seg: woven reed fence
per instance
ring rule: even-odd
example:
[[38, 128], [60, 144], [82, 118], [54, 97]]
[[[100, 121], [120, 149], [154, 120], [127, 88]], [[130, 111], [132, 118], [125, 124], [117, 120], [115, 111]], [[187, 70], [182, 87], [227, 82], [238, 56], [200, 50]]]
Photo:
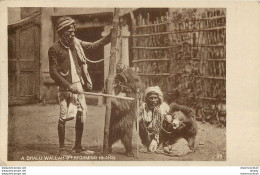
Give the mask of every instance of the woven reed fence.
[[133, 60], [133, 65], [135, 70], [141, 77], [146, 87], [158, 85], [168, 97], [177, 90], [181, 94], [181, 98], [187, 102], [206, 103], [210, 104], [225, 103], [226, 93], [226, 20], [225, 11], [220, 9], [214, 9], [206, 10], [198, 14], [194, 9], [184, 11], [171, 14], [167, 13], [154, 21], [150, 20], [149, 13], [144, 16], [138, 15], [135, 19], [135, 25], [133, 28], [133, 42], [132, 46]]

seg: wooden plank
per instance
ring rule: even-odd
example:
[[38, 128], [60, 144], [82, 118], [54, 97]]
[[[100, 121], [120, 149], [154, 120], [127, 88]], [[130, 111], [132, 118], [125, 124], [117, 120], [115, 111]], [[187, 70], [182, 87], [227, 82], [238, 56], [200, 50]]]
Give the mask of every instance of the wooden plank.
[[216, 101], [220, 100], [218, 101], [226, 101], [226, 98], [220, 98], [206, 97], [202, 97], [198, 96], [200, 97], [196, 96], [198, 97], [194, 96], [196, 97], [188, 96], [190, 98], [200, 99], [205, 100]]
[[140, 59], [136, 60], [131, 61], [134, 63], [143, 62], [156, 61], [171, 61], [171, 59]]
[[182, 73], [178, 74], [178, 73], [175, 74], [171, 73], [173, 74], [168, 73], [156, 74], [142, 73], [138, 73], [138, 75], [143, 76], [174, 76], [189, 77], [200, 78], [205, 79], [209, 79], [222, 80], [226, 80], [226, 78], [224, 77], [220, 77], [206, 76], [202, 76], [187, 74], [180, 74]]
[[34, 58], [35, 74], [35, 89], [34, 94], [35, 92], [34, 96], [37, 97], [36, 100], [40, 100], [40, 77], [41, 79], [40, 74], [40, 27], [37, 25], [35, 25], [34, 28], [34, 33], [35, 31], [34, 37], [35, 35], [34, 42], [34, 56], [35, 60]]
[[[10, 29], [22, 27], [32, 23], [37, 24], [39, 24], [40, 14], [41, 13], [35, 13], [28, 17], [14, 23], [8, 25], [8, 29]], [[34, 20], [37, 19], [39, 20]]]
[[204, 79], [208, 79], [221, 80], [226, 80], [226, 78], [222, 77], [217, 77], [209, 76], [205, 76], [191, 75], [182, 75], [180, 76], [189, 77], [200, 78]]
[[33, 61], [26, 61], [22, 60], [24, 61], [20, 61], [20, 65], [21, 63], [20, 67], [20, 71], [33, 71], [37, 70], [37, 67], [35, 67], [35, 62]]
[[29, 25], [31, 26], [25, 28], [20, 31], [20, 36], [19, 40], [20, 44], [20, 61], [32, 61], [34, 62], [35, 57], [34, 53], [35, 43], [34, 38], [35, 40], [35, 35], [34, 26]]
[[17, 82], [16, 78], [17, 80], [16, 76], [16, 72], [8, 72], [8, 98], [10, 101], [10, 98], [15, 98], [16, 96], [16, 84]]
[[[171, 45], [173, 46], [168, 46], [152, 47], [139, 47], [141, 46], [137, 47], [131, 47], [134, 49], [141, 49], [156, 50], [164, 49], [177, 48], [181, 46], [178, 45]], [[225, 45], [223, 44], [220, 44], [216, 45], [189, 45], [186, 47], [225, 47]]]
[[17, 31], [13, 30], [8, 30], [8, 61], [12, 60], [16, 60], [16, 34], [15, 32]]
[[183, 21], [179, 20], [181, 21], [178, 20], [178, 21], [165, 22], [156, 24], [142, 25], [134, 26], [137, 28], [141, 28], [150, 27], [164, 25], [175, 23], [186, 22], [191, 22], [204, 20], [208, 20], [217, 19], [226, 18], [226, 16], [214, 16], [216, 17], [206, 18], [194, 19]]
[[140, 91], [138, 87], [137, 92], [136, 107], [136, 124], [137, 128], [136, 126], [137, 132], [137, 138], [136, 136], [137, 140], [136, 142], [137, 150], [137, 157], [139, 157], [139, 116], [140, 118], [139, 114], [140, 116], [139, 111], [140, 105], [140, 101], [139, 101], [141, 97], [140, 96]]
[[218, 61], [224, 61], [225, 63], [226, 59], [208, 59], [192, 58], [182, 58], [180, 59], [140, 59], [131, 61], [134, 63], [143, 62], [160, 61], [158, 62], [165, 61], [183, 61], [181, 60], [186, 61], [190, 61], [188, 60], [193, 61], [198, 61], [202, 62], [207, 61], [214, 61], [212, 62], [216, 61], [220, 62]]
[[203, 29], [195, 30], [183, 30], [175, 31], [165, 32], [161, 32], [146, 34], [136, 34], [131, 36], [134, 37], [145, 37], [155, 35], [157, 36], [158, 35], [176, 34], [185, 33], [197, 32], [204, 31], [219, 30], [223, 30], [227, 28], [225, 26], [221, 26], [221, 27], [204, 28]]
[[17, 98], [17, 101], [20, 97], [20, 92], [19, 94], [20, 88], [20, 29], [17, 29], [16, 32], [16, 44], [15, 46], [16, 50], [15, 48], [16, 52], [16, 61], [17, 59], [16, 64], [16, 97], [14, 98]]
[[40, 7], [22, 7], [20, 8], [21, 10], [21, 18], [23, 19], [27, 17], [29, 17], [34, 14], [40, 13], [40, 9], [41, 11]]
[[16, 61], [8, 61], [8, 72], [16, 72]]
[[157, 74], [143, 73], [138, 73], [138, 75], [143, 76], [169, 76], [170, 74], [169, 73]]
[[35, 77], [36, 79], [35, 74], [34, 72], [20, 72], [20, 81], [18, 82], [20, 85], [20, 90], [19, 92], [21, 97], [28, 96], [33, 96], [35, 91], [35, 82], [36, 84]]
[[86, 92], [79, 92], [80, 94], [89, 95], [99, 96], [108, 97], [120, 99], [129, 100], [134, 100], [134, 98], [128, 97], [118, 96], [107, 94], [98, 93]]

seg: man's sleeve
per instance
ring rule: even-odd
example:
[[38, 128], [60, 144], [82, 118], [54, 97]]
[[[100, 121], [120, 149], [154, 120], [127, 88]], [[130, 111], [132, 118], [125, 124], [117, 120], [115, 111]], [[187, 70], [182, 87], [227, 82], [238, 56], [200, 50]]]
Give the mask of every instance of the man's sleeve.
[[48, 52], [49, 60], [49, 64], [50, 76], [55, 82], [56, 83], [61, 87], [66, 88], [64, 89], [69, 89], [70, 85], [70, 83], [66, 80], [58, 73], [58, 69], [57, 69], [58, 67], [57, 58], [55, 54], [55, 52], [53, 48], [50, 48]]
[[110, 43], [111, 39], [111, 32], [110, 34], [102, 38], [101, 39], [94, 42], [87, 42], [80, 40], [80, 42], [84, 50], [87, 50], [96, 49], [100, 47], [104, 46], [109, 43]]

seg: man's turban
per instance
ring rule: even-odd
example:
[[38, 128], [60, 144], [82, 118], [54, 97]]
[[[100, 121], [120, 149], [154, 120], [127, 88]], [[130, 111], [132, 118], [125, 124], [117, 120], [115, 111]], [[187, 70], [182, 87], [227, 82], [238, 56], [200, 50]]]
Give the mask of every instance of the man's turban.
[[145, 100], [147, 98], [150, 93], [155, 93], [160, 97], [158, 98], [162, 101], [160, 102], [163, 102], [163, 94], [159, 86], [151, 86], [153, 87], [148, 87], [145, 91]]
[[56, 25], [56, 32], [60, 32], [61, 31], [67, 27], [69, 27], [71, 25], [75, 25], [75, 20], [70, 17], [66, 16], [65, 17], [61, 17], [57, 20]]

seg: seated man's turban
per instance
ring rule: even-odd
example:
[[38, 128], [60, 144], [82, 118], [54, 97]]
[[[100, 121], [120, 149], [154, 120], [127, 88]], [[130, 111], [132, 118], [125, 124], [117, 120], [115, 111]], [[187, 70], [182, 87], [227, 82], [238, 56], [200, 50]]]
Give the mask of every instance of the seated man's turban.
[[159, 100], [160, 98], [162, 104], [163, 100], [163, 94], [160, 88], [161, 87], [155, 86], [151, 86], [153, 87], [148, 87], [145, 91], [145, 100], [149, 94], [153, 92], [154, 93], [155, 93], [159, 96]]

